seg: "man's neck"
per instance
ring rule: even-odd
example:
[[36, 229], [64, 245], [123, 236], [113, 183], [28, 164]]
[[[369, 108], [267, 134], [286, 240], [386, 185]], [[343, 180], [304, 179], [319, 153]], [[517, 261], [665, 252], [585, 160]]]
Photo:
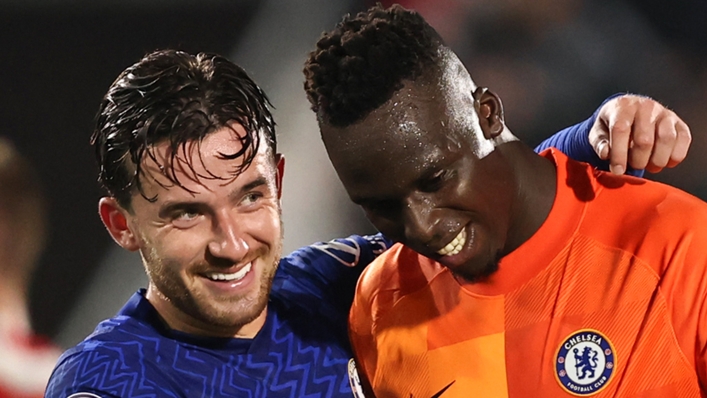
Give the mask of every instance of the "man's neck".
[[519, 247], [535, 234], [547, 218], [552, 208], [555, 199], [557, 187], [557, 171], [554, 164], [550, 160], [538, 155], [523, 143], [514, 142], [499, 146], [496, 150], [501, 150], [503, 155], [510, 160], [515, 178], [516, 198], [512, 211], [512, 217], [505, 246], [502, 255], [506, 255]]
[[232, 338], [254, 338], [260, 330], [264, 326], [267, 315], [267, 306], [257, 318], [247, 324], [236, 327], [229, 327], [209, 324], [201, 320], [196, 319], [177, 309], [172, 302], [161, 293], [152, 284], [148, 289], [145, 297], [152, 305], [169, 328], [185, 333], [197, 336]]

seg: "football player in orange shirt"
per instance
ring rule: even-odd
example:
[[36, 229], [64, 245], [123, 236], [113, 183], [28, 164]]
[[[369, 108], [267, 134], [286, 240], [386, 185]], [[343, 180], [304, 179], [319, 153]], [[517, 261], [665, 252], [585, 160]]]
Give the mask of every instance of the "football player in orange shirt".
[[[398, 244], [378, 258], [361, 276], [350, 318], [350, 332], [360, 371], [377, 397], [564, 397], [568, 396], [627, 397], [704, 397], [707, 391], [707, 204], [682, 191], [654, 182], [594, 170], [586, 164], [575, 162], [552, 148], [538, 155], [516, 138], [506, 126], [500, 97], [474, 83], [463, 64], [419, 15], [394, 5], [391, 9], [374, 8], [344, 21], [321, 39], [305, 66], [307, 93], [317, 115], [328, 155], [351, 199], [362, 206], [372, 224]], [[634, 135], [625, 120], [599, 118], [598, 123], [625, 132], [610, 143], [612, 170], [620, 175], [627, 162], [655, 171], [680, 161], [686, 153], [686, 138], [671, 141], [676, 145], [645, 150], [653, 145], [654, 134]], [[686, 126], [674, 113], [656, 105], [648, 110], [648, 120], [669, 136], [690, 137]], [[606, 106], [638, 110], [642, 97], [615, 97]]]

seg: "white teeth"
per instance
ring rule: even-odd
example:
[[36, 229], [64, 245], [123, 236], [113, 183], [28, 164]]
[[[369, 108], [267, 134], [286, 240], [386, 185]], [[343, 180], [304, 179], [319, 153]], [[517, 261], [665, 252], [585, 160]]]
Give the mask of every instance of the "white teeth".
[[451, 256], [455, 255], [459, 253], [463, 247], [466, 241], [466, 229], [462, 229], [462, 231], [450, 242], [444, 247], [436, 252], [443, 256]]
[[236, 281], [244, 278], [247, 273], [252, 269], [252, 263], [253, 262], [249, 263], [238, 271], [234, 273], [227, 274], [221, 273], [212, 273], [206, 274], [208, 278], [215, 281]]

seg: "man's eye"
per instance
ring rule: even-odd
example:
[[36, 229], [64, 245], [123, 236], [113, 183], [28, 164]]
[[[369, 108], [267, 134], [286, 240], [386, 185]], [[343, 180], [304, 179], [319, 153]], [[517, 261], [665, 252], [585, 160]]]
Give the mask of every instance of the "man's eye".
[[201, 215], [202, 214], [195, 210], [180, 210], [182, 211], [175, 212], [172, 216], [172, 221], [175, 226], [179, 228], [183, 228], [188, 227], [194, 225]]
[[263, 197], [263, 194], [258, 192], [252, 192], [245, 195], [242, 201], [243, 204], [248, 205], [256, 203], [257, 201]]
[[185, 211], [187, 210], [179, 212], [172, 218], [176, 219], [183, 220], [191, 220], [199, 216], [199, 213], [195, 211]]
[[437, 191], [442, 188], [444, 182], [450, 178], [451, 174], [448, 170], [441, 170], [433, 175], [428, 179], [420, 184], [420, 189], [425, 192], [433, 192]]

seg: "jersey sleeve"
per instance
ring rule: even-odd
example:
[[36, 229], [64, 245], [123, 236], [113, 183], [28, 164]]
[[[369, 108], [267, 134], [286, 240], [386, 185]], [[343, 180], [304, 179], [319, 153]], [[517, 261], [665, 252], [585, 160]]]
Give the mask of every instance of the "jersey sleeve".
[[286, 305], [296, 305], [305, 311], [345, 325], [347, 317], [353, 298], [355, 286], [362, 271], [372, 261], [391, 246], [392, 242], [380, 234], [368, 236], [353, 235], [347, 238], [318, 243], [298, 249], [281, 260], [273, 282], [272, 295], [278, 297]]
[[[122, 361], [120, 357], [111, 352], [104, 350], [96, 350], [94, 351], [85, 351], [62, 356], [49, 381], [45, 393], [44, 398], [65, 398], [69, 397], [84, 398], [127, 398], [149, 392], [168, 397], [175, 397], [171, 394], [164, 394], [168, 391], [154, 388], [150, 382], [136, 383], [139, 372], [130, 368]], [[140, 392], [134, 384], [140, 384]]]
[[[85, 364], [92, 362], [84, 353], [71, 353], [70, 351], [61, 356], [49, 380], [44, 397], [47, 398], [64, 398], [75, 395], [89, 397], [95, 396], [112, 398], [117, 396], [97, 388], [98, 380], [105, 379], [105, 371], [109, 366], [101, 366], [89, 373], [87, 380], [83, 380]], [[107, 365], [104, 361], [101, 365]], [[85, 361], [81, 358], [86, 357]]]
[[[624, 94], [614, 94], [606, 99], [596, 110], [593, 115], [584, 121], [559, 131], [539, 144], [535, 149], [536, 152], [540, 152], [550, 147], [555, 147], [572, 159], [590, 164], [596, 168], [606, 171], [609, 171], [609, 161], [600, 159], [590, 144], [588, 139], [589, 133], [597, 118], [599, 111], [606, 102]], [[643, 176], [644, 170], [638, 170], [628, 167], [627, 174], [639, 177]]]
[[[149, 355], [155, 351], [145, 343], [159, 345], [159, 340], [152, 338], [142, 337], [134, 333], [123, 333], [117, 336], [111, 334], [112, 341], [105, 341], [96, 339], [84, 341], [66, 351], [59, 359], [45, 390], [45, 398], [112, 398], [153, 397], [176, 398], [181, 397], [178, 391], [188, 390], [180, 382], [158, 367], [151, 365], [150, 361], [146, 361], [145, 355]], [[102, 322], [99, 326], [107, 329], [117, 324], [110, 320]]]

